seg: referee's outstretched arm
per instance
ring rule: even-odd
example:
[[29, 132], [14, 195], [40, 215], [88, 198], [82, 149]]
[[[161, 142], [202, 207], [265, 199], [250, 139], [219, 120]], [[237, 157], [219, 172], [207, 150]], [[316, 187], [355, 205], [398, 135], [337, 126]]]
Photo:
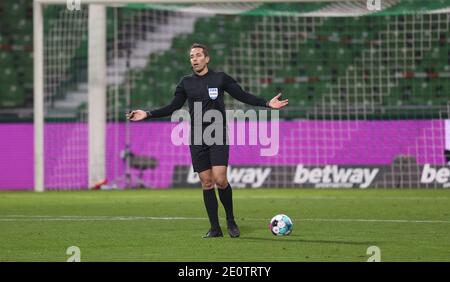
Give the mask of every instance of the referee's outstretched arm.
[[251, 94], [243, 90], [239, 84], [235, 80], [228, 76], [226, 76], [225, 89], [232, 97], [246, 104], [256, 106], [267, 107], [275, 109], [280, 109], [288, 105], [288, 99], [283, 100], [279, 100], [282, 94], [280, 93], [270, 100], [268, 101], [260, 97]]
[[169, 105], [152, 111], [151, 112], [147, 111], [141, 110], [140, 109], [131, 111], [126, 115], [129, 120], [134, 121], [140, 121], [151, 117], [154, 118], [169, 116], [175, 111], [181, 108], [184, 104], [187, 98], [185, 93], [181, 86], [178, 86], [175, 92], [175, 96]]

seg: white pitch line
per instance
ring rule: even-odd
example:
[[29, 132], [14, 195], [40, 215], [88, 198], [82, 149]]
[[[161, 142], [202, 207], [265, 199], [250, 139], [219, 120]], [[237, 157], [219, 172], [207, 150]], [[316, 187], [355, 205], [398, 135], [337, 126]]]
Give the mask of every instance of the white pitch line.
[[303, 219], [303, 221], [314, 221], [335, 222], [373, 222], [392, 223], [450, 223], [450, 221], [440, 220], [408, 220], [388, 219], [323, 219], [317, 218], [315, 219]]
[[47, 216], [39, 215], [35, 216], [19, 215], [9, 215], [5, 216], [0, 216], [0, 221], [122, 221], [145, 220], [205, 220], [208, 218], [184, 217], [163, 217], [141, 216]]
[[[232, 196], [238, 199], [277, 199], [300, 200], [355, 200], [362, 201], [367, 200], [382, 201], [386, 200], [401, 201], [450, 201], [450, 197], [442, 196], [435, 196], [437, 197], [429, 196], [424, 197], [416, 196], [382, 196], [378, 197], [364, 196], [315, 196], [289, 195], [242, 195]], [[89, 196], [75, 196], [77, 195], [71, 197], [71, 199], [89, 200], [93, 198]], [[141, 200], [143, 196], [131, 196], [127, 195], [121, 199]], [[159, 200], [174, 199], [170, 196], [163, 196], [159, 195], [151, 199], [155, 200], [155, 199]], [[199, 196], [184, 196], [183, 199], [188, 200], [197, 200]], [[14, 196], [16, 195], [8, 195], [7, 199], [12, 198], [16, 199], [24, 197], [22, 195]], [[57, 198], [52, 195], [48, 195], [47, 198]]]
[[[404, 201], [412, 200], [410, 201], [427, 200], [443, 200], [445, 201], [450, 200], [450, 197], [400, 197], [402, 196], [396, 197], [391, 196], [389, 197], [374, 197], [360, 196], [362, 197], [354, 196], [295, 196], [297, 197], [289, 196], [254, 196], [252, 195], [250, 196], [241, 197], [241, 198], [250, 199], [279, 199], [302, 200], [356, 200], [360, 201], [365, 200], [390, 200], [401, 201], [406, 200]], [[238, 196], [235, 198], [239, 199], [240, 197]]]
[[[51, 216], [37, 215], [33, 216], [23, 215], [6, 215], [4, 216], [0, 216], [0, 221], [7, 221], [11, 222], [20, 221], [128, 221], [151, 220], [207, 220], [207, 218], [197, 217], [164, 217], [142, 216]], [[442, 220], [414, 220], [392, 219], [340, 219], [310, 218], [306, 218], [302, 219], [295, 219], [292, 221], [333, 222], [353, 222], [376, 223], [443, 223], [450, 224], [450, 221]], [[251, 218], [244, 218], [243, 221], [268, 221], [271, 219]]]

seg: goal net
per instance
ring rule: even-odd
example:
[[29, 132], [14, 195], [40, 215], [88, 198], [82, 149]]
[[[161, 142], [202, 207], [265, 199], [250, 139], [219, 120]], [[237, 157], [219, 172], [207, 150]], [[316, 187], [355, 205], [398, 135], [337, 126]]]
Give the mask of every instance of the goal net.
[[[133, 109], [151, 110], [168, 104], [172, 99], [176, 86], [182, 77], [191, 73], [188, 52], [192, 43], [203, 43], [209, 47], [211, 69], [228, 73], [248, 92], [269, 99], [281, 92], [289, 101], [289, 106], [279, 112], [277, 155], [267, 157], [260, 154], [264, 144], [231, 145], [228, 179], [236, 187], [257, 187], [433, 188], [450, 186], [450, 98], [450, 1], [405, 1], [393, 0], [365, 1], [245, 2], [223, 1], [209, 3], [201, 1], [178, 3], [171, 1], [82, 1], [35, 0], [35, 75], [36, 189], [83, 189], [95, 187], [112, 188], [165, 188], [199, 186], [199, 178], [192, 170], [189, 146], [176, 146], [170, 139], [176, 125], [169, 118], [130, 123], [125, 118], [125, 113]], [[228, 110], [247, 110], [253, 108], [227, 96], [225, 102]]]

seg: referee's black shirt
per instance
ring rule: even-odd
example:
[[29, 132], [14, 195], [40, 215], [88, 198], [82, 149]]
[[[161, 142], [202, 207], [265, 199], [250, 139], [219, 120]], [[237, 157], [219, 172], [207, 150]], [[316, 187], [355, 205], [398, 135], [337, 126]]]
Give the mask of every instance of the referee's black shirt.
[[[217, 72], [210, 70], [204, 75], [200, 76], [194, 73], [183, 77], [177, 86], [172, 102], [167, 106], [154, 110], [150, 111], [150, 118], [157, 118], [171, 115], [175, 111], [181, 108], [188, 99], [189, 110], [191, 121], [191, 126], [201, 126], [193, 122], [202, 121], [201, 127], [210, 123], [203, 121], [203, 116], [206, 111], [214, 109], [219, 111], [222, 115], [225, 127], [226, 125], [226, 119], [224, 99], [224, 92], [226, 92], [236, 99], [246, 104], [263, 107], [267, 107], [267, 101], [260, 97], [255, 96], [243, 90], [235, 80], [224, 72]], [[202, 112], [194, 113], [194, 102], [201, 102]], [[197, 116], [201, 114], [201, 117]]]

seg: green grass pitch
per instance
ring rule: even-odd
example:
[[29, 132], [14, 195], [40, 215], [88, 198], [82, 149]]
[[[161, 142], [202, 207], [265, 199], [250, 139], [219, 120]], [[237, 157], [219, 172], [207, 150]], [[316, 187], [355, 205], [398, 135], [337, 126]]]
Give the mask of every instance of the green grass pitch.
[[[380, 250], [381, 261], [450, 261], [450, 190], [421, 190], [417, 189], [401, 190], [382, 189], [378, 190], [278, 189], [234, 189], [235, 214], [242, 233], [240, 238], [230, 238], [226, 232], [223, 208], [219, 202], [219, 213], [225, 238], [201, 239], [209, 226], [200, 189], [101, 191], [51, 191], [42, 193], [26, 192], [0, 192], [0, 261], [44, 261], [65, 262], [70, 256], [66, 254], [67, 247], [76, 246], [81, 249], [81, 261], [210, 261], [233, 262], [322, 261], [367, 261], [371, 255], [366, 253], [369, 246], [377, 246]], [[270, 217], [283, 212], [290, 216], [295, 224], [291, 236], [281, 237], [273, 236], [268, 229]]]

